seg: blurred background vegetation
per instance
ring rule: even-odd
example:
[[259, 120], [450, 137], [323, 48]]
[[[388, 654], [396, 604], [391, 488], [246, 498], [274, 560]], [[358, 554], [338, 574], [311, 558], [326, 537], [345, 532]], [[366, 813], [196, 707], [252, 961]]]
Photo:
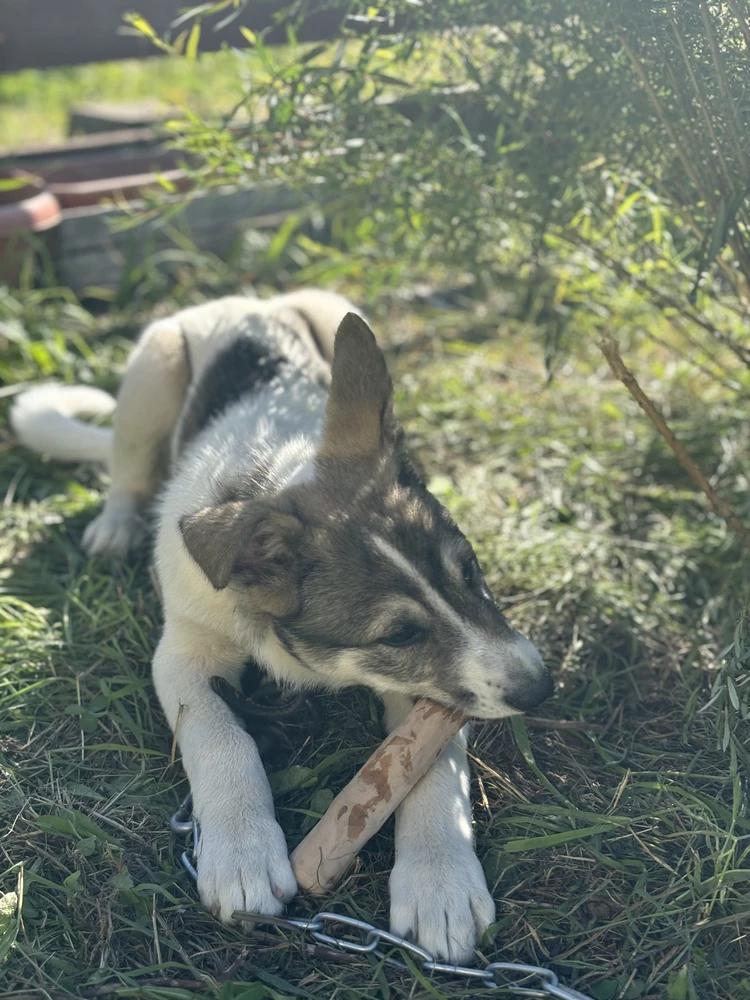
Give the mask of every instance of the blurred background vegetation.
[[[300, 280], [325, 280], [345, 276], [366, 280], [372, 294], [435, 269], [485, 290], [525, 281], [529, 291], [519, 304], [520, 316], [543, 320], [551, 360], [562, 346], [573, 315], [577, 331], [597, 331], [611, 323], [608, 305], [614, 289], [629, 286], [636, 315], [639, 301], [667, 309], [679, 329], [703, 344], [700, 360], [710, 364], [719, 343], [747, 358], [733, 331], [733, 316], [743, 318], [750, 274], [747, 235], [750, 164], [748, 24], [743, 2], [686, 4], [595, 0], [579, 3], [454, 1], [438, 4], [395, 3], [359, 16], [360, 39], [271, 51], [249, 32], [236, 56], [234, 80], [242, 90], [218, 126], [201, 119], [174, 125], [175, 142], [205, 159], [205, 183], [238, 176], [309, 186], [312, 175], [322, 188], [310, 214], [324, 206], [332, 218], [330, 239], [339, 251], [335, 258], [299, 234], [306, 216], [290, 218], [269, 249], [272, 261], [291, 253]], [[191, 31], [207, 33], [239, 7], [232, 1], [210, 5]], [[218, 98], [229, 103], [229, 87], [219, 75]], [[187, 44], [184, 29], [177, 49]]]

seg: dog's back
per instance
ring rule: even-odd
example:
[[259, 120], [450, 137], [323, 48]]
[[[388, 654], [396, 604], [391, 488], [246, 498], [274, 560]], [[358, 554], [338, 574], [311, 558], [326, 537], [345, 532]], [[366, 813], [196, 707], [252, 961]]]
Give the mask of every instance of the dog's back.
[[208, 435], [224, 452], [232, 439], [239, 451], [244, 452], [243, 444], [265, 437], [257, 425], [265, 418], [270, 418], [284, 439], [301, 430], [309, 430], [312, 422], [321, 430], [325, 404], [325, 388], [330, 380], [330, 366], [321, 353], [308, 320], [295, 310], [288, 307], [260, 312], [254, 302], [241, 299], [226, 299], [176, 315], [173, 322], [179, 323], [190, 370], [190, 382], [171, 442], [172, 464], [178, 464], [182, 454]]
[[[230, 296], [185, 309], [168, 318], [156, 320], [145, 331], [131, 358], [132, 363], [147, 342], [154, 346], [156, 364], [174, 369], [184, 369], [186, 386], [194, 396], [202, 376], [215, 359], [246, 331], [251, 317], [276, 319], [273, 329], [278, 331], [280, 324], [285, 331], [284, 351], [325, 383], [333, 353], [333, 344], [338, 323], [353, 306], [341, 295], [316, 289], [302, 289], [268, 299]], [[113, 433], [109, 429], [91, 425], [80, 417], [106, 419], [115, 411], [115, 400], [107, 393], [93, 387], [49, 384], [35, 387], [20, 394], [10, 410], [11, 424], [20, 442], [36, 452], [63, 462], [95, 461], [110, 464]], [[255, 339], [262, 340], [267, 324], [255, 322]], [[158, 387], [147, 401], [151, 407], [158, 408]], [[266, 338], [269, 353], [275, 346]]]

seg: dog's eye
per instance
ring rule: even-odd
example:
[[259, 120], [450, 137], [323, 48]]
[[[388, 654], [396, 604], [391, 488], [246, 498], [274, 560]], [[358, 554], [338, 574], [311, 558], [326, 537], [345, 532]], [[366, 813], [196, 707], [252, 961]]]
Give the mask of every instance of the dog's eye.
[[421, 640], [424, 636], [424, 629], [419, 626], [410, 624], [404, 624], [390, 635], [380, 641], [384, 644], [393, 647], [403, 647], [411, 645]]

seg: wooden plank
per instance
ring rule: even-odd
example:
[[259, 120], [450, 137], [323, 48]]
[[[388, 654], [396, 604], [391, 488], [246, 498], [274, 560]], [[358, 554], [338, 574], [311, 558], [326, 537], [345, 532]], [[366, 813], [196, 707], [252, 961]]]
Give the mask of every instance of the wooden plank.
[[184, 209], [166, 224], [161, 218], [150, 219], [133, 228], [119, 231], [111, 225], [124, 219], [120, 209], [104, 206], [66, 210], [57, 237], [57, 267], [59, 280], [79, 294], [89, 285], [115, 289], [121, 280], [126, 268], [156, 252], [176, 248], [170, 228], [186, 233], [199, 250], [224, 256], [242, 231], [254, 228], [277, 228], [287, 212], [311, 201], [312, 192], [291, 190], [280, 183], [247, 189], [214, 188], [188, 201]]
[[[184, 0], [150, 0], [140, 5], [132, 0], [0, 0], [0, 73], [30, 68], [41, 68], [135, 58], [145, 58], [161, 54], [159, 49], [141, 35], [124, 25], [123, 15], [134, 10], [141, 11], [160, 36], [169, 29], [170, 25], [188, 6]], [[224, 43], [247, 47], [239, 31], [240, 24], [257, 33], [268, 31], [264, 38], [269, 45], [287, 42], [286, 24], [278, 21], [280, 13], [289, 9], [291, 0], [251, 0], [236, 20], [217, 32], [211, 29], [221, 18], [206, 20], [200, 41], [200, 51], [218, 50]], [[294, 22], [297, 40], [305, 42], [337, 38], [348, 11], [347, 5], [322, 9], [312, 0], [304, 5], [304, 20], [296, 16]], [[360, 22], [354, 21], [349, 24], [356, 29]]]
[[146, 151], [157, 146], [160, 142], [160, 138], [156, 130], [151, 128], [134, 128], [101, 133], [69, 137], [63, 142], [35, 144], [4, 151], [2, 155], [5, 163], [30, 171], [38, 170], [43, 172], [54, 167], [77, 162], [139, 151]]

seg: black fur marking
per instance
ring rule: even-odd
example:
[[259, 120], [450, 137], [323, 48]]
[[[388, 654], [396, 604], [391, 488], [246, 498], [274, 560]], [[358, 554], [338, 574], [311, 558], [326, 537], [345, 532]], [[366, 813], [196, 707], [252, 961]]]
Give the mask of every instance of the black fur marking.
[[207, 425], [243, 396], [272, 381], [280, 372], [286, 363], [282, 358], [268, 353], [267, 348], [247, 338], [240, 338], [234, 342], [214, 360], [196, 384], [190, 396], [180, 429], [179, 452], [195, 438]]
[[188, 385], [192, 384], [194, 372], [189, 343], [187, 337], [184, 332], [181, 331], [181, 336], [188, 372]]

